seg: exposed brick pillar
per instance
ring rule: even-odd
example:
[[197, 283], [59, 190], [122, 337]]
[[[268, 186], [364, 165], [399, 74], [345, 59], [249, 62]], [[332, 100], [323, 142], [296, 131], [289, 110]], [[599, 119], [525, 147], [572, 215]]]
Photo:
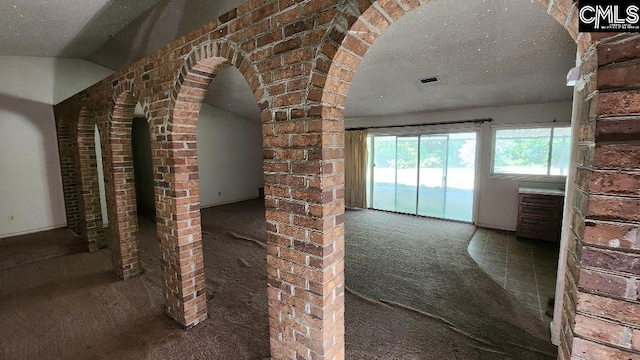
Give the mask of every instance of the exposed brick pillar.
[[206, 294], [200, 213], [198, 169], [196, 139], [196, 125], [199, 110], [188, 110], [189, 104], [176, 103], [172, 123], [167, 126], [165, 117], [153, 118], [154, 114], [168, 114], [169, 100], [158, 100], [151, 104], [150, 132], [152, 137], [152, 150], [155, 184], [155, 193], [157, 232], [161, 245], [162, 279], [163, 283], [166, 313], [183, 326], [192, 327], [207, 318]]
[[112, 258], [114, 272], [124, 280], [137, 276], [141, 273], [141, 265], [139, 253], [138, 227], [134, 172], [131, 140], [133, 116], [137, 99], [128, 93], [123, 93], [117, 100], [109, 118], [103, 115], [100, 122], [102, 126], [101, 137], [105, 152], [105, 176], [109, 221], [109, 242]]
[[344, 359], [344, 167], [343, 158], [344, 126], [342, 121], [323, 120], [320, 114], [321, 108], [317, 106], [307, 110], [295, 109], [276, 111], [263, 117], [264, 153], [267, 235], [268, 244], [267, 251], [269, 318], [271, 330], [271, 355], [273, 359]]
[[86, 109], [81, 109], [77, 126], [77, 169], [78, 181], [80, 194], [79, 199], [79, 208], [81, 216], [80, 233], [86, 240], [89, 251], [94, 251], [106, 246], [103, 228], [102, 216], [99, 189], [99, 179], [97, 169], [97, 162], [95, 148], [95, 119], [92, 113]]
[[76, 131], [75, 127], [76, 121], [71, 121], [67, 115], [60, 115], [56, 110], [56, 124], [57, 136], [61, 169], [67, 226], [77, 234], [81, 233], [80, 227], [81, 223], [78, 186], [76, 168], [76, 158], [77, 150], [75, 141]]
[[640, 35], [623, 35], [603, 40], [584, 54], [582, 69], [586, 84], [580, 95], [586, 100], [581, 116], [580, 149], [575, 187], [574, 215], [572, 230], [575, 236], [569, 247], [564, 310], [562, 342], [559, 357], [563, 359], [611, 358], [622, 359], [640, 358], [640, 305], [639, 301], [640, 249], [640, 147], [637, 142], [640, 137], [640, 67]]

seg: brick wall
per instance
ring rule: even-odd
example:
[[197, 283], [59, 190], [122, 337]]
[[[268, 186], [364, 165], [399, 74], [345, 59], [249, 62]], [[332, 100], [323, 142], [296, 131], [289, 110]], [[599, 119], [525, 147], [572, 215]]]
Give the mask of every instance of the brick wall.
[[583, 58], [582, 72], [586, 85], [580, 96], [586, 101], [581, 113], [578, 166], [575, 188], [574, 218], [572, 227], [574, 238], [569, 249], [566, 294], [568, 299], [563, 310], [563, 340], [560, 357], [564, 359], [618, 358], [623, 359], [640, 358], [640, 331], [640, 313], [638, 284], [640, 257], [637, 252], [640, 248], [638, 223], [640, 211], [640, 178], [637, 173], [640, 163], [640, 147], [635, 143], [640, 137], [640, 93], [636, 90], [640, 83], [637, 60], [640, 55], [640, 35], [620, 35], [603, 39], [588, 50]]
[[[236, 66], [249, 84], [261, 111], [263, 131], [269, 313], [271, 353], [274, 359], [344, 359], [344, 105], [352, 77], [365, 52], [382, 32], [409, 11], [429, 1], [408, 0], [350, 1], [322, 0], [251, 0], [75, 96], [56, 107], [61, 143], [69, 137], [65, 119], [78, 119], [79, 114], [66, 110], [75, 102], [94, 113], [109, 149], [104, 153], [111, 223], [109, 240], [114, 254], [114, 268], [125, 278], [139, 273], [130, 142], [132, 108], [138, 100], [145, 110], [152, 139], [156, 210], [161, 251], [166, 312], [186, 328], [207, 319], [201, 237], [196, 126], [202, 99], [213, 77], [222, 66]], [[637, 80], [637, 39], [606, 36], [597, 39], [577, 32], [576, 4], [570, 0], [540, 1], [541, 7], [562, 24], [576, 41], [584, 57], [587, 86], [581, 95], [585, 101], [585, 125], [581, 141], [583, 148], [579, 162], [573, 230], [576, 239], [570, 245], [561, 358], [588, 358], [589, 352], [637, 354], [633, 342], [640, 320], [635, 315], [637, 308], [635, 255], [638, 196], [638, 159], [636, 150], [638, 105]], [[618, 335], [600, 336], [608, 329], [618, 329]], [[74, 201], [69, 195], [67, 205], [73, 215]]]

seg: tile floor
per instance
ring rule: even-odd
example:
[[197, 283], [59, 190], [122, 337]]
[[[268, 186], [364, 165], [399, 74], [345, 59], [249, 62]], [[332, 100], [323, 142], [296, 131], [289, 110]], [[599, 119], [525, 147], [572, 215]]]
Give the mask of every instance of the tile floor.
[[545, 323], [549, 323], [552, 319], [545, 314], [548, 299], [554, 296], [559, 249], [557, 244], [529, 241], [516, 240], [515, 232], [500, 231], [483, 228], [478, 228], [469, 244], [468, 251], [470, 255], [491, 278], [519, 300]]

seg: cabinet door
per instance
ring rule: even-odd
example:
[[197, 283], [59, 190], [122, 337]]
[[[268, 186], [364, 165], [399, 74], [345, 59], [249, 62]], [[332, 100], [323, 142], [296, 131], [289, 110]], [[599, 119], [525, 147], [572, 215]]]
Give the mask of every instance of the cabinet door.
[[525, 204], [536, 205], [543, 207], [547, 207], [554, 208], [558, 206], [559, 202], [562, 202], [563, 196], [552, 195], [530, 194], [526, 193], [524, 194], [520, 194], [519, 199], [521, 204]]
[[554, 220], [562, 217], [562, 210], [561, 206], [556, 206], [552, 207], [526, 204], [519, 204], [519, 214], [524, 217], [532, 217], [545, 219], [550, 220]]
[[526, 194], [520, 194], [519, 198], [518, 219], [516, 235], [520, 237], [548, 241], [558, 242], [561, 234], [561, 229], [563, 209], [563, 197], [554, 195]]

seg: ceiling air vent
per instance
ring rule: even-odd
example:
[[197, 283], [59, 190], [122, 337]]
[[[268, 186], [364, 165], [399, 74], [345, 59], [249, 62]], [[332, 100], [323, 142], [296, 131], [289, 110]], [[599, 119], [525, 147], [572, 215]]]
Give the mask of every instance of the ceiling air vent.
[[421, 79], [420, 81], [422, 84], [435, 83], [439, 82], [439, 78], [434, 76], [435, 77], [430, 77]]

